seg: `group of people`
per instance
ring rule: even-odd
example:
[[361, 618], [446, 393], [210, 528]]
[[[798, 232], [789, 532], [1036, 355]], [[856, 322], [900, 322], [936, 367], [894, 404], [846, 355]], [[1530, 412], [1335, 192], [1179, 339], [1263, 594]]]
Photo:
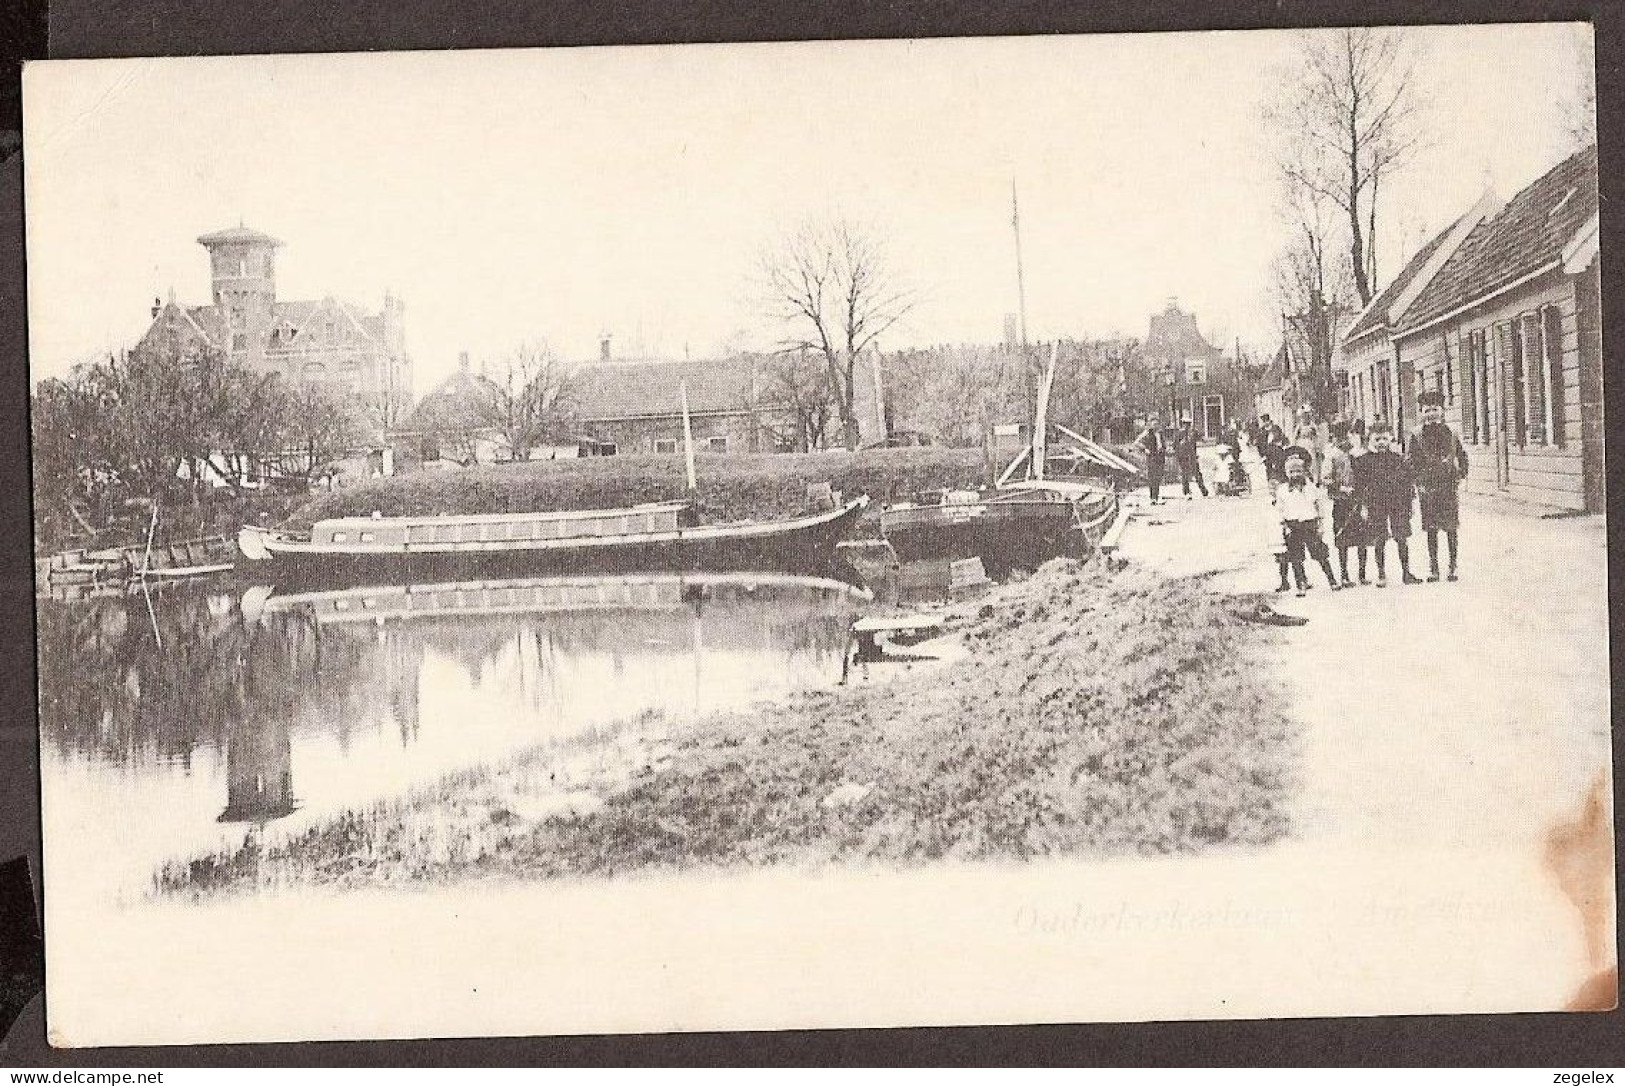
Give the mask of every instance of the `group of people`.
[[1162, 429], [1158, 414], [1148, 415], [1146, 426], [1134, 442], [1145, 455], [1151, 505], [1162, 504], [1161, 489], [1167, 470], [1167, 460], [1171, 454], [1179, 472], [1181, 488], [1188, 501], [1192, 498], [1191, 487], [1193, 482], [1204, 499], [1210, 496], [1201, 468], [1197, 436], [1190, 418], [1185, 418], [1176, 429], [1169, 431]]
[[[1374, 554], [1377, 587], [1387, 586], [1386, 543], [1394, 541], [1403, 584], [1423, 583], [1412, 573], [1409, 546], [1413, 508], [1418, 509], [1429, 556], [1428, 581], [1440, 581], [1439, 535], [1445, 538], [1448, 582], [1458, 580], [1459, 528], [1458, 484], [1467, 477], [1469, 462], [1461, 442], [1443, 420], [1443, 398], [1431, 390], [1418, 396], [1421, 425], [1405, 450], [1398, 447], [1391, 426], [1379, 419], [1368, 428], [1339, 419], [1326, 425], [1305, 407], [1291, 439], [1265, 415], [1258, 423], [1254, 440], [1265, 470], [1283, 539], [1277, 553], [1281, 593], [1295, 588], [1300, 597], [1310, 589], [1304, 560], [1313, 560], [1324, 573], [1332, 591], [1368, 583], [1368, 554]], [[1334, 574], [1324, 532], [1328, 519], [1339, 566]], [[1349, 575], [1349, 550], [1355, 550], [1357, 582]]]

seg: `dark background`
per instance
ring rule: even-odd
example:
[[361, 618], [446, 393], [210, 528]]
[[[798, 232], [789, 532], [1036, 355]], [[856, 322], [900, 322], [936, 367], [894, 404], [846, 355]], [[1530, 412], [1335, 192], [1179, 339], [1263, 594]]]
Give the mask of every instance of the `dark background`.
[[[685, 0], [663, 3], [628, 0], [568, 0], [550, 5], [523, 0], [367, 0], [335, 5], [329, 0], [60, 0], [42, 0], [0, 0], [0, 769], [0, 860], [28, 855], [38, 890], [39, 845], [28, 473], [26, 337], [21, 167], [6, 130], [18, 127], [17, 58], [312, 52], [1217, 29], [1385, 23], [1589, 20], [1596, 25], [1606, 344], [1625, 332], [1620, 204], [1623, 6], [1603, 0], [1458, 0], [1452, 3], [1232, 2], [1203, 5], [1144, 0], [1062, 4], [1026, 0], [995, 6], [973, 0], [808, 3], [791, 0]], [[1625, 1065], [1625, 1015], [1614, 1013], [831, 1031], [53, 1051], [45, 1044], [42, 1000], [36, 997], [0, 1046], [0, 1067], [319, 1065], [678, 1065], [711, 1064], [862, 1065], [1486, 1065], [1573, 1068]], [[1620, 594], [1625, 575], [1618, 539], [1621, 456], [1608, 457], [1613, 675], [1619, 676], [1622, 650]], [[1606, 389], [1610, 448], [1625, 448], [1619, 429], [1625, 384], [1610, 374]], [[433, 169], [433, 147], [425, 147], [425, 169]]]

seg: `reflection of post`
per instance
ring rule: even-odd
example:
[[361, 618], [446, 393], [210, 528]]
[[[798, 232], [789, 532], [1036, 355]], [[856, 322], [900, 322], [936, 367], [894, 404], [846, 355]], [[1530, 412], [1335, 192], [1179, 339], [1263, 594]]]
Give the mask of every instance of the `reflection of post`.
[[297, 805], [292, 791], [291, 742], [287, 719], [279, 714], [264, 719], [240, 718], [232, 721], [228, 728], [226, 754], [228, 785], [227, 806], [218, 817], [219, 822], [261, 822], [283, 817], [293, 812]]
[[692, 610], [694, 664], [694, 711], [697, 716], [701, 710], [702, 658], [704, 652], [702, 609], [697, 598]]

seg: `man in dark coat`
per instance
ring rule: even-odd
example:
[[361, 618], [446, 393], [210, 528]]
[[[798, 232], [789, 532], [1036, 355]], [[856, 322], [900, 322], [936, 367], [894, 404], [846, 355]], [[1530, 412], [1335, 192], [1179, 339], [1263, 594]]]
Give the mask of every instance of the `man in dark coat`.
[[1287, 443], [1283, 432], [1273, 422], [1267, 422], [1268, 416], [1262, 429], [1259, 441], [1258, 449], [1272, 494], [1276, 485], [1285, 478], [1284, 468]]
[[1392, 432], [1386, 423], [1378, 421], [1370, 427], [1371, 449], [1354, 461], [1354, 480], [1356, 495], [1366, 515], [1370, 543], [1374, 550], [1377, 574], [1376, 586], [1386, 587], [1385, 563], [1386, 541], [1391, 537], [1395, 542], [1405, 585], [1422, 583], [1410, 572], [1408, 545], [1414, 485], [1410, 462], [1391, 448]]
[[1159, 418], [1155, 413], [1148, 417], [1146, 427], [1136, 439], [1136, 443], [1145, 454], [1150, 497], [1152, 504], [1160, 504], [1160, 490], [1168, 447], [1168, 443], [1159, 425]]
[[1443, 421], [1443, 398], [1436, 390], [1419, 394], [1418, 403], [1422, 425], [1410, 442], [1409, 455], [1416, 482], [1422, 531], [1426, 540], [1430, 563], [1429, 582], [1440, 580], [1438, 533], [1444, 531], [1448, 552], [1448, 581], [1457, 581], [1459, 507], [1458, 486], [1468, 475], [1469, 463], [1466, 452], [1457, 436]]
[[1188, 419], [1183, 422], [1175, 440], [1175, 454], [1180, 472], [1182, 491], [1187, 500], [1191, 499], [1190, 485], [1193, 479], [1205, 499], [1210, 496], [1201, 471], [1197, 439], [1193, 429], [1193, 424]]

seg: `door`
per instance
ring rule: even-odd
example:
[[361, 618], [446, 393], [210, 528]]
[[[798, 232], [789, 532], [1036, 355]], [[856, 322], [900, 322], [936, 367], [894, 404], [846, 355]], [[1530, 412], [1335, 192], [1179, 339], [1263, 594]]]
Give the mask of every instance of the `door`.
[[1207, 396], [1204, 404], [1203, 435], [1207, 440], [1216, 440], [1222, 431], [1224, 425], [1223, 404], [1222, 395]]

